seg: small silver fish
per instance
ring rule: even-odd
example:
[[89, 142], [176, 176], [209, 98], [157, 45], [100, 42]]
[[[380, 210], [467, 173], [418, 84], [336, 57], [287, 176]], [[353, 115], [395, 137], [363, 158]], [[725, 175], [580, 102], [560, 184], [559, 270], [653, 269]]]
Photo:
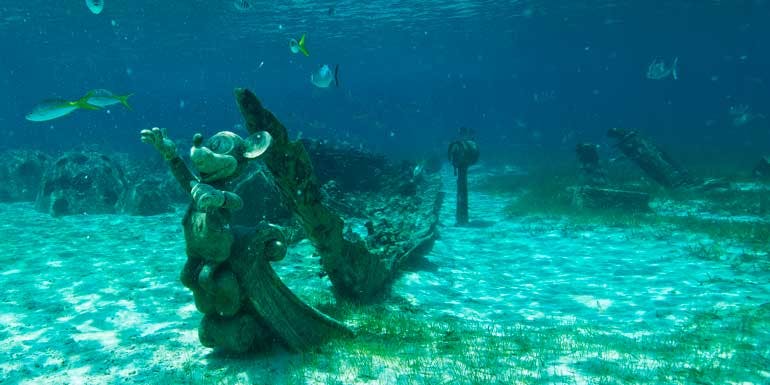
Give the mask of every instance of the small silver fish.
[[424, 170], [425, 164], [425, 160], [421, 161], [416, 165], [415, 166], [412, 171], [413, 178], [416, 178], [422, 174]]
[[320, 88], [328, 88], [333, 82], [336, 88], [339, 86], [339, 65], [335, 65], [333, 72], [329, 65], [323, 64], [318, 70], [311, 74], [310, 82], [314, 85]]
[[85, 2], [90, 11], [94, 14], [100, 14], [102, 11], [104, 7], [104, 0], [85, 0]]
[[732, 125], [735, 127], [740, 127], [759, 119], [763, 119], [766, 117], [761, 114], [756, 114], [752, 112], [750, 107], [746, 105], [738, 105], [736, 106], [731, 106], [728, 111], [732, 119]]
[[671, 66], [667, 66], [663, 60], [658, 58], [654, 59], [650, 64], [647, 71], [646, 78], [654, 80], [659, 80], [664, 79], [670, 76], [675, 80], [679, 79], [678, 78], [678, 57], [675, 57]]

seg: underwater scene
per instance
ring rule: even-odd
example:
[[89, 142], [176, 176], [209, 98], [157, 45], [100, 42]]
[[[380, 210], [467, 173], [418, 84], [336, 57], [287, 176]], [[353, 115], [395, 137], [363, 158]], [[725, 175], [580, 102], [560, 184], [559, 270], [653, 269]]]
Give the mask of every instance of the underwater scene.
[[0, 262], [0, 385], [77, 384], [441, 385], [492, 384], [770, 384], [770, 0], [370, 0], [188, 0], [184, 1], [116, 0], [0, 1]]

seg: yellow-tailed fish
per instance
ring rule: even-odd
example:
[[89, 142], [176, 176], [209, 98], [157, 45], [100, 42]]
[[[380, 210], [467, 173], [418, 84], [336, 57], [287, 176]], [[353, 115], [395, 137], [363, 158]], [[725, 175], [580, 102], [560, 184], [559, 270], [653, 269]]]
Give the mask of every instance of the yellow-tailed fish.
[[293, 38], [289, 40], [289, 47], [291, 52], [295, 54], [300, 52], [304, 54], [305, 56], [309, 56], [309, 53], [305, 46], [305, 42], [306, 34], [303, 34], [299, 42]]
[[90, 93], [85, 96], [75, 101], [71, 101], [60, 99], [47, 100], [42, 102], [35, 106], [31, 112], [25, 116], [26, 120], [37, 122], [49, 121], [60, 117], [65, 116], [78, 109], [97, 110], [101, 109], [100, 107], [89, 104], [87, 101], [90, 96]]
[[94, 89], [87, 94], [92, 95], [87, 99], [87, 103], [99, 107], [105, 107], [116, 104], [120, 103], [128, 109], [133, 110], [128, 102], [128, 98], [134, 94], [118, 95], [114, 94], [110, 91], [105, 89]]

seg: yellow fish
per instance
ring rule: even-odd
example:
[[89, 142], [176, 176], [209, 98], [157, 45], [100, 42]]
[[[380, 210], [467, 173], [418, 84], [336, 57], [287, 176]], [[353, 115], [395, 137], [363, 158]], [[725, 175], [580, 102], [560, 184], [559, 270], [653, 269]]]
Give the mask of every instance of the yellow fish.
[[120, 103], [129, 110], [132, 110], [132, 108], [128, 102], [128, 98], [134, 94], [118, 95], [114, 94], [110, 91], [105, 89], [96, 89], [89, 92], [89, 96], [86, 101], [88, 104], [99, 107], [105, 107], [116, 104]]
[[36, 105], [30, 113], [25, 116], [26, 120], [37, 122], [49, 121], [60, 117], [65, 116], [78, 109], [97, 110], [101, 109], [100, 107], [89, 104], [88, 99], [93, 95], [90, 93], [85, 96], [75, 101], [70, 101], [62, 99], [56, 99], [46, 100]]
[[309, 53], [305, 46], [305, 42], [306, 34], [303, 34], [301, 38], [298, 43], [294, 38], [290, 39], [289, 44], [290, 51], [295, 54], [301, 52], [306, 56], [309, 56]]

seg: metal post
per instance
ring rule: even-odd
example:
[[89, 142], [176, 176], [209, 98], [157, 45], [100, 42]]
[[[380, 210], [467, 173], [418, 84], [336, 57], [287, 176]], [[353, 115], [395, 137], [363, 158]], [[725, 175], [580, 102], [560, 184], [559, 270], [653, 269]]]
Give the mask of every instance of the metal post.
[[457, 170], [457, 196], [456, 219], [457, 225], [464, 225], [468, 223], [468, 194], [467, 167], [459, 167]]
[[468, 168], [477, 162], [479, 157], [478, 145], [472, 140], [467, 139], [465, 140], [460, 140], [450, 143], [448, 152], [449, 158], [455, 170], [455, 174], [457, 177], [457, 194], [456, 225], [466, 225], [469, 223], [468, 206]]

